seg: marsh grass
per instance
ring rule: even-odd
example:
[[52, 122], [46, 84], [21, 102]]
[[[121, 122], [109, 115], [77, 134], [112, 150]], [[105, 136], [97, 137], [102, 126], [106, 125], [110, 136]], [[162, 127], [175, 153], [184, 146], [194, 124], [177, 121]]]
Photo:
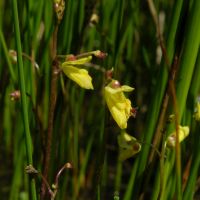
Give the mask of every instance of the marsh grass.
[[[42, 180], [40, 173], [43, 173], [44, 165], [48, 167], [46, 178], [50, 186], [55, 182], [56, 175], [65, 163], [70, 163], [73, 168], [67, 168], [60, 174], [56, 199], [79, 199], [115, 199], [126, 200], [137, 199], [186, 200], [199, 199], [200, 191], [199, 183], [200, 149], [199, 122], [194, 119], [194, 112], [200, 89], [200, 56], [199, 52], [200, 36], [200, 0], [194, 0], [190, 2], [181, 0], [173, 1], [154, 1], [155, 10], [158, 15], [162, 12], [165, 16], [164, 29], [162, 34], [163, 40], [159, 40], [156, 21], [147, 1], [136, 1], [111, 0], [107, 1], [75, 0], [69, 0], [65, 2], [65, 10], [56, 35], [56, 20], [53, 1], [27, 0], [0, 1], [0, 152], [0, 199], [34, 199], [40, 199]], [[135, 88], [134, 92], [129, 96], [133, 106], [138, 107], [138, 112], [136, 118], [129, 118], [127, 132], [141, 142], [142, 150], [133, 157], [122, 162], [118, 158], [118, 151], [117, 136], [121, 131], [111, 116], [104, 101], [103, 94], [103, 88], [106, 83], [105, 74], [101, 72], [109, 69], [114, 68], [113, 76], [123, 84], [129, 85]], [[92, 63], [97, 67], [87, 67], [93, 79], [94, 91], [85, 90], [69, 79], [64, 74], [59, 73], [52, 89], [52, 70], [56, 55], [79, 54], [92, 51], [98, 49], [107, 53], [107, 57], [103, 60], [93, 57]], [[190, 127], [190, 132], [187, 138], [173, 149], [165, 148], [165, 142], [170, 133], [176, 129], [178, 123]], [[55, 108], [52, 113], [52, 126], [51, 147], [49, 164], [45, 164], [46, 150], [48, 137], [52, 92], [56, 90]], [[161, 44], [164, 55], [160, 63], [156, 62], [157, 49]], [[25, 173], [26, 165], [31, 165], [39, 172], [34, 175]], [[12, 101], [10, 93], [20, 89], [21, 97], [15, 96]], [[177, 122], [167, 122], [169, 115], [175, 113]], [[91, 15], [95, 13], [100, 18], [95, 21], [90, 21]], [[170, 78], [170, 70], [175, 66], [175, 78]], [[11, 49], [16, 51], [17, 62], [13, 61], [14, 55], [9, 53]]]

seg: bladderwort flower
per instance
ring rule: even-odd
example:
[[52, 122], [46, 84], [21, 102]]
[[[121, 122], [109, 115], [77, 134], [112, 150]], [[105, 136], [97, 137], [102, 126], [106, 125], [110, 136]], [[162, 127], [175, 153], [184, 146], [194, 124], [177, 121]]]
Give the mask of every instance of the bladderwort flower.
[[138, 153], [141, 149], [141, 145], [137, 140], [136, 138], [130, 135], [124, 131], [122, 131], [120, 135], [118, 137], [119, 153], [119, 160], [123, 161], [133, 156]]
[[126, 129], [127, 127], [127, 122], [130, 116], [133, 115], [133, 109], [131, 105], [131, 101], [127, 98], [125, 97], [124, 92], [130, 92], [134, 90], [135, 89], [131, 87], [126, 85], [121, 86], [119, 82], [119, 81], [112, 79], [112, 80], [104, 89], [104, 93], [106, 102], [110, 111], [112, 116], [118, 125], [121, 129]]
[[195, 108], [194, 115], [193, 115], [195, 120], [198, 121], [200, 121], [200, 97], [197, 98], [199, 99], [197, 99]]
[[[179, 132], [178, 130], [179, 142], [181, 143], [189, 134], [189, 127], [187, 126], [180, 126], [179, 124]], [[169, 135], [167, 139], [166, 144], [168, 147], [174, 148], [176, 143], [176, 131], [175, 131]]]
[[71, 59], [63, 63], [62, 64], [61, 68], [67, 77], [75, 82], [81, 87], [85, 89], [94, 89], [92, 83], [92, 79], [90, 75], [89, 75], [87, 70], [82, 68], [81, 67], [85, 64], [91, 61], [92, 57], [93, 56], [88, 56], [83, 58], [77, 59], [74, 55], [73, 59]]

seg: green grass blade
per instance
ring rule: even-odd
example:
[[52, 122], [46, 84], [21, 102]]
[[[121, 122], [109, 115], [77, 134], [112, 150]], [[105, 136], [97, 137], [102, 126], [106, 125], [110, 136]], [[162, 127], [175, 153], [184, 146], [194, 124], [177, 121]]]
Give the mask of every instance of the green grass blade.
[[[26, 92], [24, 76], [23, 64], [22, 57], [21, 41], [20, 37], [20, 33], [18, 15], [17, 0], [13, 0], [12, 3], [13, 14], [15, 31], [15, 37], [17, 49], [17, 54], [18, 66], [21, 91], [22, 108], [22, 112], [24, 123], [24, 130], [26, 147], [27, 159], [27, 163], [28, 165], [32, 165], [33, 164], [32, 155], [32, 141], [30, 133], [29, 125], [28, 114], [26, 98]], [[34, 179], [31, 179], [31, 185], [32, 199], [35, 200], [37, 199], [36, 196], [35, 182]]]

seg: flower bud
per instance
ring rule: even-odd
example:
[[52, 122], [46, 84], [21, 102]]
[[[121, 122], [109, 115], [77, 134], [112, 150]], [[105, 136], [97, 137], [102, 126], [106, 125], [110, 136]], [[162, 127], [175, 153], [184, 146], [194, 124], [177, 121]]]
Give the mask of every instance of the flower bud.
[[[182, 142], [189, 134], [189, 127], [187, 126], [180, 126], [179, 124], [179, 130], [178, 134], [179, 138], [179, 142]], [[176, 144], [176, 131], [172, 132], [174, 133], [171, 133], [167, 139], [166, 144], [169, 148], [170, 147], [174, 148]]]
[[120, 149], [119, 150], [119, 160], [123, 161], [133, 156], [138, 153], [141, 149], [141, 145], [137, 140], [136, 138], [130, 135], [124, 131], [122, 131], [120, 135], [118, 137], [118, 144]]
[[20, 91], [18, 90], [15, 91], [11, 93], [10, 94], [11, 99], [12, 101], [16, 101], [20, 99], [21, 95]]
[[193, 115], [195, 120], [198, 121], [200, 121], [200, 104], [199, 99], [196, 103], [195, 112], [194, 110], [194, 115]]

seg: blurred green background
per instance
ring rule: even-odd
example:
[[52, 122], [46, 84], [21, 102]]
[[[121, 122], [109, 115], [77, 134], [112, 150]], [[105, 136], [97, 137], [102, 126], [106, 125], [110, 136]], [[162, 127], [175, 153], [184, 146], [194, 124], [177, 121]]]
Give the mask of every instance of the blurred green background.
[[[119, 148], [117, 142], [117, 136], [121, 132], [110, 115], [104, 102], [103, 91], [105, 84], [105, 76], [101, 71], [90, 67], [89, 72], [93, 79], [94, 91], [84, 90], [61, 73], [58, 76], [55, 87], [57, 92], [57, 99], [53, 116], [52, 148], [48, 176], [49, 185], [53, 184], [57, 173], [65, 163], [70, 162], [74, 168], [65, 170], [60, 177], [56, 199], [102, 199], [138, 200], [147, 199], [182, 199], [187, 200], [200, 199], [200, 149], [199, 121], [193, 117], [198, 99], [200, 84], [200, 56], [199, 52], [200, 34], [200, 1], [170, 0], [141, 1], [137, 0], [66, 0], [63, 18], [58, 26], [56, 55], [80, 54], [98, 49], [109, 54], [103, 61], [94, 57], [92, 63], [105, 70], [114, 69], [113, 78], [119, 80], [121, 84], [125, 84], [136, 88], [129, 96], [133, 107], [138, 107], [137, 116], [129, 119], [127, 132], [141, 141], [142, 149], [136, 156], [122, 162], [118, 160]], [[57, 21], [54, 10], [55, 2], [40, 0], [0, 0], [0, 7], [0, 175], [0, 197], [7, 200], [22, 199], [40, 199], [41, 185], [41, 176], [35, 176], [34, 181], [25, 173], [25, 167], [31, 163], [38, 171], [42, 172], [44, 168], [45, 149], [46, 145], [51, 94], [51, 74], [54, 50], [53, 43], [55, 30]], [[165, 144], [166, 137], [175, 129], [174, 122], [167, 123], [168, 115], [175, 113], [172, 93], [166, 89], [169, 83], [168, 78], [174, 57], [178, 57], [178, 61], [175, 79], [173, 83], [175, 87], [179, 124], [190, 127], [190, 134], [181, 144], [181, 151], [177, 156], [177, 150], [165, 148], [161, 143]], [[163, 44], [159, 39], [157, 29], [150, 10], [152, 4], [155, 8], [159, 22], [160, 32], [163, 36]], [[22, 104], [21, 97], [12, 98], [13, 93], [21, 89], [20, 84], [24, 86], [27, 105]], [[16, 63], [16, 51], [23, 61], [23, 72], [20, 77], [19, 69], [20, 63]], [[159, 120], [164, 109], [163, 100], [167, 93], [168, 99], [163, 121]], [[156, 149], [161, 153], [160, 158], [156, 153], [150, 163], [150, 152]], [[158, 142], [154, 146], [156, 129], [160, 126]], [[30, 130], [31, 143], [27, 144], [27, 130]], [[29, 149], [32, 153], [32, 164], [27, 156]], [[15, 28], [19, 24], [20, 42]], [[19, 21], [14, 13], [17, 3]], [[165, 45], [163, 50], [167, 57], [163, 59], [161, 45]], [[181, 167], [176, 167], [179, 157], [181, 161]], [[23, 51], [18, 52], [20, 44]], [[26, 123], [29, 129], [23, 129]], [[29, 113], [24, 115], [24, 109]]]

